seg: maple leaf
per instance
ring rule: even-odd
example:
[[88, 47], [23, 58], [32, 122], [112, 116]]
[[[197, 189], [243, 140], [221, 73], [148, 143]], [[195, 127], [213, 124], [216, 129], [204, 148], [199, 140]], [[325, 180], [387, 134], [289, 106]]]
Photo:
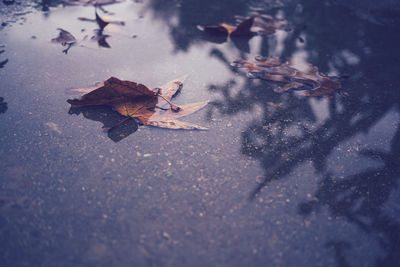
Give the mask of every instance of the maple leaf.
[[[157, 92], [150, 90], [144, 85], [129, 81], [122, 81], [114, 77], [112, 77], [103, 83], [99, 83], [92, 91], [82, 96], [81, 99], [70, 99], [66, 101], [73, 106], [77, 107], [88, 106], [105, 105], [113, 107], [119, 113], [127, 118], [120, 121], [116, 126], [131, 118], [137, 119], [141, 124], [146, 125], [172, 129], [195, 129], [204, 130], [207, 128], [194, 124], [177, 120], [177, 119], [191, 114], [207, 105], [208, 101], [201, 102], [183, 105], [179, 107], [172, 104], [170, 100], [179, 91], [182, 86], [182, 82], [178, 80], [174, 80], [159, 88]], [[157, 105], [159, 102], [159, 97], [166, 101], [170, 105], [170, 109], [166, 110]], [[82, 91], [85, 89], [76, 89]]]
[[256, 56], [256, 62], [250, 62], [243, 59], [236, 60], [232, 64], [234, 67], [246, 69], [248, 77], [253, 78], [258, 78], [283, 83], [283, 85], [274, 91], [281, 93], [294, 89], [301, 90], [307, 89], [302, 95], [309, 96], [326, 96], [331, 97], [343, 87], [340, 82], [335, 81], [325, 74], [319, 72], [318, 68], [308, 63], [307, 67], [301, 71], [293, 66], [289, 61], [282, 61], [278, 58]]

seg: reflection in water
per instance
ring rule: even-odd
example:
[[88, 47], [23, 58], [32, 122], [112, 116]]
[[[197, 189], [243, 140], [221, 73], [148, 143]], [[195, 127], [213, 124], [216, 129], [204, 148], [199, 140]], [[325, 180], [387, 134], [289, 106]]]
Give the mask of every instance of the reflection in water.
[[[261, 48], [257, 53], [263, 56], [299, 57], [293, 59], [311, 62], [330, 75], [338, 75], [350, 72], [352, 76], [344, 85], [350, 96], [335, 96], [332, 100], [327, 99], [328, 117], [320, 122], [312, 102], [292, 92], [281, 95], [275, 93], [270, 83], [250, 80], [228, 66], [232, 59], [223, 51], [214, 49], [210, 54], [221, 61], [232, 73], [234, 78], [221, 85], [210, 85], [210, 91], [221, 93], [221, 99], [214, 102], [214, 109], [223, 114], [232, 115], [248, 110], [255, 106], [261, 107], [263, 112], [262, 119], [251, 121], [242, 134], [242, 153], [259, 160], [265, 170], [265, 179], [252, 191], [251, 198], [257, 197], [263, 188], [273, 181], [288, 178], [297, 167], [311, 161], [315, 169], [323, 178], [312, 200], [298, 205], [299, 214], [306, 216], [321, 206], [326, 206], [333, 215], [343, 217], [367, 234], [377, 234], [378, 242], [385, 252], [383, 257], [376, 260], [376, 266], [393, 266], [400, 261], [399, 251], [400, 231], [400, 223], [384, 214], [383, 207], [397, 186], [400, 173], [398, 166], [400, 151], [400, 128], [392, 140], [390, 152], [372, 151], [361, 151], [359, 157], [368, 156], [382, 161], [384, 166], [380, 168], [363, 170], [356, 174], [348, 175], [340, 179], [328, 170], [328, 158], [340, 145], [361, 133], [367, 132], [388, 114], [399, 111], [399, 96], [397, 88], [400, 84], [399, 79], [393, 75], [399, 68], [394, 56], [381, 51], [397, 51], [398, 41], [386, 42], [380, 40], [386, 36], [393, 36], [399, 29], [394, 24], [382, 25], [376, 24], [372, 25], [361, 19], [354, 21], [352, 10], [343, 7], [330, 5], [322, 6], [315, 1], [308, 1], [294, 11], [289, 6], [282, 8], [284, 14], [293, 14], [292, 21], [307, 22], [309, 27], [285, 35], [274, 44], [269, 38], [261, 37]], [[165, 7], [164, 2], [153, 0], [150, 5], [157, 17], [165, 20], [169, 25], [177, 50], [186, 51], [193, 44], [203, 39], [195, 30], [195, 24], [211, 24], [213, 18], [224, 19], [215, 13], [223, 8], [224, 4], [215, 3], [215, 10], [197, 3], [199, 14], [207, 14], [203, 17], [199, 17], [191, 11], [192, 1], [183, 1], [178, 13]], [[326, 243], [327, 248], [333, 249], [339, 266], [349, 266], [348, 257], [352, 247], [350, 240], [331, 240]], [[239, 2], [223, 15], [230, 16], [249, 12], [249, 6], [244, 2]], [[178, 16], [177, 23], [168, 23], [172, 15]], [[254, 52], [245, 47], [238, 47], [241, 52]], [[322, 19], [328, 15], [339, 19], [335, 20]], [[379, 73], [376, 68], [376, 62], [386, 62], [380, 65]], [[354, 43], [354, 32], [361, 41]], [[319, 7], [317, 15], [314, 11], [316, 6]], [[371, 84], [366, 87], [359, 84]], [[324, 33], [329, 29], [329, 35]]]
[[352, 249], [352, 247], [350, 243], [346, 241], [330, 241], [325, 244], [326, 249], [327, 248], [330, 248], [334, 250], [335, 258], [339, 267], [346, 267], [351, 266], [346, 259], [345, 252], [351, 249]]
[[82, 113], [85, 118], [103, 123], [103, 128], [105, 129], [112, 128], [107, 131], [108, 137], [115, 142], [118, 142], [125, 138], [136, 131], [138, 130], [138, 126], [134, 119], [129, 119], [118, 125], [118, 123], [127, 118], [121, 115], [114, 111], [110, 107], [104, 106], [91, 106], [87, 107], [71, 107], [68, 114], [74, 114], [78, 115]]
[[34, 1], [37, 3], [36, 8], [37, 8], [44, 12], [48, 12], [50, 9], [50, 7], [55, 7], [59, 5], [64, 2], [61, 0], [40, 0], [38, 1]]
[[[8, 63], [8, 59], [6, 59], [0, 62], [0, 68], [2, 68]], [[6, 51], [3, 49], [1, 49], [5, 47], [5, 45], [0, 45], [0, 54], [4, 53]]]
[[0, 62], [0, 68], [2, 68], [8, 63], [8, 59], [6, 59]]
[[[250, 49], [249, 44], [249, 42], [252, 37], [253, 36], [231, 36], [230, 39], [237, 49], [246, 53], [249, 53]], [[214, 43], [220, 44], [226, 42], [227, 40], [226, 36], [213, 34], [203, 33], [202, 38], [203, 40]]]
[[106, 39], [111, 35], [103, 34], [103, 30], [99, 30], [101, 29], [95, 31], [95, 35], [91, 37], [91, 41], [92, 40], [98, 41], [97, 42], [100, 47], [107, 48], [111, 48], [111, 47], [108, 43]]
[[[126, 22], [118, 20], [113, 20], [112, 17], [108, 17], [108, 21], [99, 16], [99, 15], [95, 9], [95, 19], [81, 17], [77, 18], [81, 21], [90, 22], [95, 22], [99, 28], [94, 30], [94, 34], [88, 39], [89, 35], [85, 35], [81, 38], [78, 38], [79, 40], [72, 34], [64, 29], [58, 28], [59, 32], [59, 35], [51, 40], [54, 43], [59, 43], [63, 46], [67, 46], [67, 48], [62, 51], [65, 54], [67, 54], [70, 48], [75, 45], [80, 44], [80, 46], [85, 46], [88, 44], [84, 42], [89, 39], [92, 41], [96, 41], [99, 47], [108, 48], [112, 48], [106, 40], [111, 36], [104, 33], [104, 30], [108, 31], [110, 27], [106, 27], [109, 25], [115, 25], [124, 26]], [[111, 27], [110, 31], [120, 31]]]
[[0, 113], [5, 113], [7, 111], [8, 107], [7, 102], [5, 102], [3, 97], [0, 97]]
[[[352, 77], [345, 85], [350, 97], [338, 96], [326, 100], [328, 113], [323, 120], [319, 120], [320, 113], [316, 112], [314, 102], [298, 96], [295, 92], [280, 94], [274, 92], [271, 83], [251, 80], [229, 66], [233, 59], [225, 51], [214, 50], [209, 53], [221, 61], [232, 72], [231, 79], [220, 85], [213, 85], [208, 89], [220, 93], [221, 99], [214, 101], [212, 112], [217, 111], [226, 116], [232, 116], [256, 106], [262, 110], [262, 118], [250, 121], [248, 125], [241, 133], [242, 153], [258, 160], [264, 170], [265, 178], [252, 192], [251, 199], [256, 198], [268, 184], [290, 178], [296, 168], [310, 162], [319, 176], [323, 177], [311, 199], [297, 204], [297, 213], [306, 217], [325, 206], [334, 217], [340, 216], [369, 236], [376, 238], [385, 254], [375, 262], [377, 266], [394, 266], [399, 262], [400, 226], [398, 219], [388, 216], [383, 208], [397, 187], [400, 174], [398, 165], [400, 154], [400, 128], [397, 128], [388, 150], [360, 150], [359, 157], [370, 157], [380, 162], [381, 166], [359, 170], [354, 173], [345, 172], [342, 178], [330, 169], [329, 156], [345, 142], [363, 133], [367, 133], [388, 114], [399, 113], [400, 96], [397, 89], [400, 85], [399, 77], [394, 76], [399, 72], [398, 55], [386, 52], [398, 50], [399, 40], [391, 37], [398, 35], [398, 24], [371, 24], [354, 17], [354, 13], [342, 6], [332, 5], [330, 1], [304, 1], [299, 9], [296, 1], [282, 1], [289, 4], [281, 9], [281, 13], [293, 22], [309, 25], [306, 30], [268, 37], [258, 37], [261, 45], [260, 50], [251, 51], [245, 38], [242, 46], [236, 45], [243, 56], [248, 58], [247, 51], [266, 56], [292, 57], [298, 60], [303, 55], [302, 61], [309, 61], [328, 74], [339, 74], [350, 72]], [[210, 5], [209, 1], [182, 0], [175, 7], [170, 1], [152, 0], [147, 6], [154, 11], [156, 17], [165, 21], [169, 28], [176, 50], [187, 51], [193, 44], [204, 41], [196, 25], [206, 25], [228, 20], [235, 15], [246, 15], [252, 10], [248, 1], [235, 1], [234, 5], [227, 1], [215, 1]], [[113, 126], [124, 118], [108, 107], [98, 107], [71, 108], [70, 114], [81, 114], [89, 119], [102, 122], [106, 128]], [[326, 242], [326, 248], [333, 252], [339, 266], [350, 266], [351, 253], [354, 246], [352, 240], [339, 239]], [[137, 130], [135, 120], [128, 120], [107, 134], [116, 143]], [[1, 99], [1, 107], [7, 108], [7, 104]], [[278, 11], [272, 8], [270, 14], [275, 15]]]
[[67, 46], [67, 48], [62, 51], [64, 54], [68, 54], [69, 49], [77, 42], [76, 38], [69, 32], [61, 28], [58, 28], [59, 34], [56, 38], [51, 39], [52, 42], [55, 43], [59, 43], [63, 46]]
[[[242, 15], [249, 10], [249, 1], [243, 0], [239, 0], [232, 4], [227, 1], [215, 1], [211, 4], [207, 1], [199, 1], [193, 0], [179, 1], [178, 8], [169, 1], [157, 0], [153, 0], [148, 3], [146, 8], [152, 10], [155, 19], [162, 19], [169, 27], [171, 36], [175, 45], [175, 50], [180, 51], [187, 51], [191, 45], [201, 42], [205, 40], [220, 43], [226, 41], [226, 36], [215, 36], [206, 35], [196, 27], [199, 25], [215, 25], [223, 21], [233, 24], [233, 18], [237, 15]], [[232, 39], [233, 43], [241, 50], [247, 52], [249, 51], [248, 44], [249, 37], [239, 36]], [[279, 5], [276, 0], [267, 4], [273, 7]]]
[[379, 233], [378, 238], [380, 243], [386, 250], [386, 256], [377, 261], [377, 266], [392, 266], [392, 264], [400, 262], [400, 256], [398, 252], [400, 248], [399, 242], [400, 238], [400, 224], [385, 214], [383, 210], [383, 206], [390, 196], [398, 187], [398, 182], [400, 175], [400, 165], [398, 164], [400, 160], [400, 128], [398, 128], [396, 133], [391, 142], [391, 148], [389, 152], [374, 150], [361, 150], [360, 155], [370, 157], [383, 163], [383, 167], [377, 168], [369, 168], [359, 173], [342, 178], [336, 177], [328, 173], [320, 183], [319, 187], [315, 195], [315, 199], [299, 204], [299, 214], [308, 215], [322, 206], [327, 206], [334, 216], [342, 216], [358, 226], [366, 233]]
[[259, 35], [265, 35], [272, 34], [279, 30], [291, 31], [293, 29], [284, 21], [277, 21], [272, 16], [255, 12], [250, 16], [246, 17], [240, 16], [235, 16], [237, 23], [233, 25], [222, 22], [217, 25], [205, 26], [198, 26], [198, 29], [204, 32], [203, 38], [208, 41], [220, 44], [226, 41], [231, 40], [238, 49], [246, 53], [250, 52], [249, 42], [252, 37]]

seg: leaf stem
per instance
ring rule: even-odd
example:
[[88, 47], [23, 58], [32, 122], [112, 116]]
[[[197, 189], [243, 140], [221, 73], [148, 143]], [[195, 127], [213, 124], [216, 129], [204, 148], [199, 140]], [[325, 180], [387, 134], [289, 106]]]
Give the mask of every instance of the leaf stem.
[[172, 111], [177, 112], [178, 112], [182, 109], [180, 107], [175, 105], [171, 102], [165, 97], [159, 93], [157, 93], [157, 95], [164, 99], [170, 106]]

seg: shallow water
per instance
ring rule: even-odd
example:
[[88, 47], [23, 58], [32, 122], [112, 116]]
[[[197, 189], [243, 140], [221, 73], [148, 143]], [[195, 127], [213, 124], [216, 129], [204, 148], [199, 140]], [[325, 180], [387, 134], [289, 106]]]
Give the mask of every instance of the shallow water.
[[[25, 2], [6, 5], [0, 2], [1, 18], [4, 23], [0, 31], [0, 63], [0, 156], [0, 266], [395, 266], [400, 260], [400, 214], [398, 185], [400, 174], [399, 48], [400, 8], [396, 1], [381, 1], [377, 6], [371, 1], [362, 6], [355, 1], [128, 1], [103, 7], [125, 21], [125, 25], [104, 29], [110, 48], [100, 47], [90, 38], [97, 27], [95, 23], [80, 21], [78, 17], [94, 18], [94, 6], [61, 6], [58, 1]], [[209, 131], [177, 131], [137, 125], [132, 121], [114, 133], [106, 134], [101, 127], [121, 117], [109, 108], [82, 109], [73, 114], [66, 100], [81, 95], [72, 93], [71, 88], [91, 86], [112, 76], [142, 83], [152, 88], [188, 74], [181, 92], [173, 102], [179, 104], [211, 100], [206, 108], [181, 120], [209, 127]], [[252, 60], [256, 55], [290, 57], [300, 69], [308, 62], [318, 67], [321, 72], [334, 76], [349, 75], [343, 82], [343, 91], [333, 97], [303, 97], [296, 91], [279, 94], [274, 91], [275, 84], [246, 77], [245, 73], [232, 68], [229, 64], [240, 57]], [[286, 20], [296, 28], [293, 32], [278, 31], [274, 34], [218, 44], [205, 39], [195, 26], [232, 22], [235, 15], [247, 16], [253, 12], [266, 13]], [[58, 35], [57, 28], [68, 30], [80, 41], [65, 54], [61, 52], [67, 47], [50, 42]]]

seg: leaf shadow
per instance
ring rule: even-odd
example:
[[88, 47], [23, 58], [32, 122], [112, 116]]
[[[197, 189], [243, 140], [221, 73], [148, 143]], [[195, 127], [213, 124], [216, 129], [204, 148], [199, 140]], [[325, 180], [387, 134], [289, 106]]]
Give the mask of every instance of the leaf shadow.
[[117, 142], [122, 140], [138, 130], [138, 126], [137, 122], [133, 119], [128, 119], [123, 122], [119, 125], [118, 123], [127, 118], [119, 114], [111, 108], [106, 106], [89, 106], [87, 107], [71, 107], [68, 112], [69, 114], [73, 114], [77, 115], [82, 114], [86, 118], [95, 121], [101, 122], [104, 129], [109, 129], [107, 131], [107, 135], [112, 141]]

